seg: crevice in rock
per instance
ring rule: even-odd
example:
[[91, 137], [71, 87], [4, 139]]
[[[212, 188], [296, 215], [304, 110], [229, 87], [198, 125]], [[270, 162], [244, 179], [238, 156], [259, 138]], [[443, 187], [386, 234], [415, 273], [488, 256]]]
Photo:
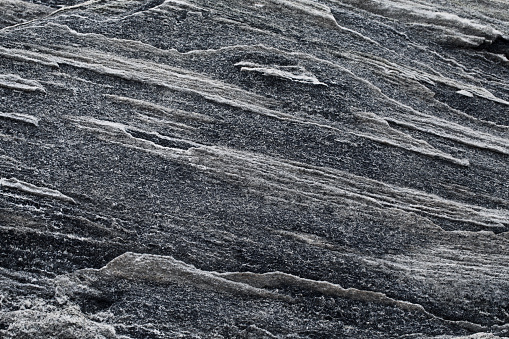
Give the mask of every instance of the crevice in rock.
[[170, 148], [175, 148], [179, 149], [186, 150], [192, 147], [192, 145], [182, 140], [174, 139], [175, 138], [164, 137], [156, 133], [150, 133], [142, 131], [130, 129], [126, 129], [126, 132], [130, 134], [132, 137], [149, 141], [157, 145]]
[[505, 55], [506, 58], [509, 58], [509, 39], [506, 38], [501, 36], [497, 36], [494, 40], [486, 40], [480, 45], [476, 48], [476, 50], [483, 51], [485, 51], [496, 54], [501, 54]]

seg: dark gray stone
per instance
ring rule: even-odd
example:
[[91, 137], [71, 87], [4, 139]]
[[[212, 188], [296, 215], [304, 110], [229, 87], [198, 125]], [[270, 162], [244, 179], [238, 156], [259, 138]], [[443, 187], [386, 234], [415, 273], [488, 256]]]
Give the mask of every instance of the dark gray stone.
[[509, 3], [505, 0], [481, 2], [342, 0], [189, 0], [0, 1], [0, 338], [492, 338], [509, 336], [509, 80]]

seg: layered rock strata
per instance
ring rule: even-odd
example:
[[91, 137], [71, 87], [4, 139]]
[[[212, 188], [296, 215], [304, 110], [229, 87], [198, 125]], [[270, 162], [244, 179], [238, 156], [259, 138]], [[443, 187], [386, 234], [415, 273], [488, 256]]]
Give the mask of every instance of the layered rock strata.
[[144, 0], [38, 1], [0, 0], [0, 338], [493, 338], [509, 336], [509, 4], [507, 0], [476, 1], [334, 0]]

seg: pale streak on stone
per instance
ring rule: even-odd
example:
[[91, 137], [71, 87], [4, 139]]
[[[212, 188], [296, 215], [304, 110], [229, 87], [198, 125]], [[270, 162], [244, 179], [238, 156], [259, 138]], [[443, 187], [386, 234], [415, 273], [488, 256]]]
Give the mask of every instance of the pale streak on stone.
[[105, 277], [127, 279], [139, 281], [149, 281], [159, 284], [178, 283], [176, 284], [192, 285], [199, 288], [235, 294], [241, 294], [273, 299], [279, 299], [289, 301], [293, 301], [290, 297], [259, 288], [240, 282], [236, 282], [222, 277], [215, 272], [204, 271], [169, 256], [165, 256], [145, 254], [139, 254], [128, 252], [111, 261], [97, 272]]
[[242, 67], [239, 70], [249, 72], [255, 72], [260, 73], [266, 76], [271, 76], [278, 77], [284, 79], [307, 84], [319, 85], [328, 86], [328, 85], [324, 83], [319, 81], [315, 76], [304, 68], [299, 66], [279, 66], [275, 65], [271, 66], [266, 65], [262, 65], [250, 62], [238, 62], [234, 66]]
[[397, 118], [384, 117], [385, 120], [402, 126], [445, 138], [469, 146], [492, 151], [503, 154], [509, 154], [509, 140], [504, 138], [473, 130], [470, 128], [438, 118], [435, 118], [431, 117], [416, 118], [404, 120]]
[[59, 68], [59, 65], [50, 57], [46, 57], [37, 52], [33, 52], [25, 50], [17, 49], [10, 49], [0, 46], [0, 57], [8, 58], [10, 59], [27, 62], [39, 64], [46, 66]]
[[0, 187], [18, 190], [22, 192], [43, 197], [55, 199], [67, 202], [76, 203], [76, 201], [72, 198], [63, 194], [59, 191], [43, 187], [41, 187], [13, 178], [8, 179], [6, 178], [0, 178]]
[[339, 285], [325, 281], [319, 281], [303, 278], [282, 272], [271, 272], [259, 274], [248, 272], [225, 272], [217, 275], [230, 280], [240, 282], [254, 286], [258, 288], [281, 288], [286, 286], [292, 286], [315, 291], [325, 295], [334, 296], [366, 302], [371, 302], [393, 306], [400, 308], [407, 311], [415, 311], [427, 313], [424, 308], [420, 305], [394, 299], [387, 297], [384, 293], [355, 289], [357, 288], [344, 288]]
[[[373, 90], [378, 92], [387, 103], [399, 108], [403, 112], [391, 112], [393, 116], [380, 116], [385, 120], [400, 125], [449, 139], [463, 144], [504, 154], [509, 154], [509, 140], [508, 138], [473, 130], [472, 128], [460, 125], [456, 123], [418, 111], [409, 106], [389, 97], [385, 94], [377, 87], [365, 80], [359, 78], [359, 81], [364, 81], [371, 86]], [[425, 74], [415, 70], [409, 70], [402, 66], [398, 66], [389, 62], [376, 60], [361, 56], [357, 56], [352, 59], [360, 58], [365, 63], [376, 65], [378, 67], [390, 66], [389, 70], [404, 74], [413, 80], [431, 82], [437, 81], [459, 88], [467, 88], [477, 94], [480, 92], [489, 92], [474, 86], [459, 85], [456, 81], [435, 76], [431, 74]], [[342, 54], [343, 56], [348, 57], [353, 54]]]
[[330, 9], [328, 6], [321, 4], [308, 0], [267, 0], [267, 1], [283, 5], [293, 9], [296, 9], [306, 14], [318, 19], [318, 23], [322, 24], [329, 25], [335, 28], [352, 34], [364, 40], [376, 45], [380, 45], [377, 42], [368, 37], [367, 37], [356, 31], [339, 25], [336, 20], [332, 14]]
[[338, 25], [328, 6], [313, 1], [305, 0], [295, 0], [291, 1], [287, 0], [270, 0], [269, 2], [280, 4], [305, 13], [308, 15], [316, 17], [321, 19], [325, 22], [327, 22], [334, 26]]
[[382, 143], [397, 147], [403, 148], [411, 151], [429, 156], [433, 158], [437, 158], [463, 166], [469, 166], [469, 160], [456, 158], [431, 146], [431, 145], [424, 141], [416, 139], [407, 134], [390, 127], [386, 120], [373, 113], [363, 112], [359, 112], [355, 114], [363, 123], [361, 132], [351, 132], [354, 134], [360, 136]]
[[39, 124], [40, 119], [34, 116], [26, 114], [14, 113], [8, 113], [0, 112], [0, 118], [16, 121], [16, 122], [20, 122], [32, 125], [37, 127]]
[[[46, 18], [54, 16], [66, 11], [75, 9], [80, 7], [89, 5], [93, 3], [104, 1], [105, 0], [90, 0], [74, 5], [60, 8], [44, 16], [44, 18]], [[19, 29], [19, 27], [25, 26], [30, 24], [40, 19], [41, 18], [35, 18], [35, 19], [24, 22], [20, 22], [20, 23], [2, 28], [0, 31], [5, 30], [10, 30], [10, 31]]]
[[472, 97], [474, 96], [471, 92], [464, 90], [460, 90], [456, 92], [457, 94], [462, 95], [468, 97]]
[[163, 4], [159, 5], [158, 7], [162, 8], [161, 9], [170, 4], [174, 4], [180, 6], [180, 7], [189, 8], [196, 10], [202, 10], [205, 8], [200, 7], [189, 2], [184, 0], [165, 0]]
[[[7, 232], [8, 231], [22, 232], [26, 234], [30, 234], [32, 236], [43, 236], [49, 233], [52, 235], [50, 236], [59, 240], [65, 239], [70, 240], [78, 240], [78, 241], [96, 245], [105, 243], [103, 241], [94, 238], [86, 237], [81, 236], [70, 233], [64, 233], [53, 231], [49, 232], [36, 229], [30, 227], [18, 226], [12, 227], [14, 226], [6, 226], [0, 225], [0, 230]], [[29, 210], [35, 211], [35, 208], [29, 208]]]
[[343, 57], [353, 60], [361, 61], [364, 64], [369, 64], [390, 71], [395, 72], [399, 75], [413, 80], [425, 82], [432, 85], [436, 83], [440, 83], [462, 90], [468, 91], [477, 96], [488, 100], [509, 106], [509, 101], [497, 97], [484, 88], [453, 79], [440, 75], [429, 73], [402, 65], [397, 64], [384, 59], [360, 55], [354, 52], [349, 52], [347, 53], [338, 53]]
[[172, 154], [179, 154], [184, 152], [182, 149], [163, 146], [155, 143], [156, 142], [133, 136], [129, 131], [137, 132], [152, 135], [162, 140], [173, 142], [180, 142], [190, 146], [188, 147], [201, 147], [202, 145], [186, 139], [169, 137], [153, 131], [148, 131], [144, 130], [120, 123], [87, 117], [68, 117], [68, 119], [74, 122], [81, 128], [96, 132], [107, 137], [103, 137], [104, 140], [122, 145], [122, 146], [141, 150], [157, 154], [159, 154], [163, 151]]
[[163, 125], [171, 127], [173, 130], [178, 131], [192, 131], [197, 129], [197, 128], [183, 124], [174, 122], [172, 121], [163, 119], [155, 118], [151, 116], [144, 114], [140, 113], [136, 113], [139, 120], [150, 124]]
[[26, 79], [14, 74], [0, 74], [0, 87], [30, 92], [34, 92], [39, 91], [44, 93], [46, 92], [44, 87], [39, 81]]
[[[53, 72], [49, 74], [51, 74], [58, 77], [62, 77], [68, 79], [74, 80], [76, 81], [85, 83], [98, 86], [105, 88], [113, 88], [113, 86], [109, 85], [96, 83], [82, 78], [76, 76], [72, 76], [68, 74], [59, 72]], [[71, 87], [74, 92], [75, 90], [76, 92], [77, 88], [73, 87]]]
[[459, 29], [467, 33], [476, 34], [490, 40], [503, 35], [502, 32], [489, 26], [480, 24], [471, 20], [459, 17], [458, 15], [445, 12], [441, 10], [441, 8], [430, 5], [420, 5], [415, 3], [415, 1], [395, 1], [391, 0], [387, 1], [377, 0], [328, 0], [337, 3], [347, 3], [360, 8], [379, 14], [385, 15], [402, 20], [417, 20], [421, 22], [430, 23], [440, 26], [450, 27]]
[[325, 239], [313, 234], [309, 234], [300, 232], [295, 232], [279, 230], [278, 231], [274, 231], [274, 233], [290, 237], [310, 245], [333, 250], [338, 247]]

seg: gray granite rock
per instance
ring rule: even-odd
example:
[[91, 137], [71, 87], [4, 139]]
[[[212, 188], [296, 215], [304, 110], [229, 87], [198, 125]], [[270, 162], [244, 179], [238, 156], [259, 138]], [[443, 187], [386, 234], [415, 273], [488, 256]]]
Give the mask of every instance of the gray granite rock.
[[509, 336], [509, 1], [303, 0], [148, 0], [34, 1], [0, 0], [0, 338], [493, 338]]

